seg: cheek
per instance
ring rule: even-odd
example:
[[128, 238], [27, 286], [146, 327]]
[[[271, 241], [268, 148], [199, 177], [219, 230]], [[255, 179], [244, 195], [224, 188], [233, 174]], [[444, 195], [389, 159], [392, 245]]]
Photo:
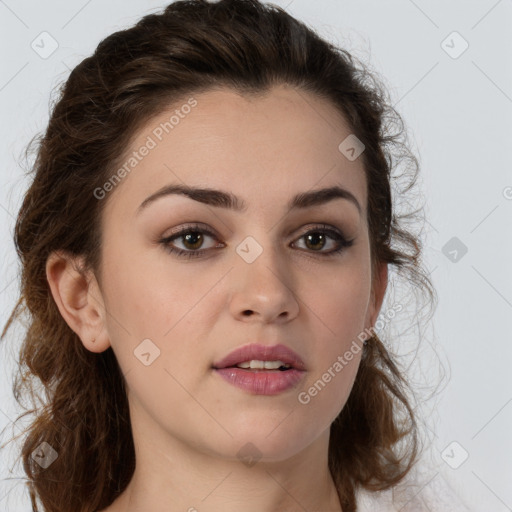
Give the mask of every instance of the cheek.
[[297, 398], [298, 402], [309, 409], [308, 414], [315, 418], [323, 418], [328, 425], [336, 418], [344, 406], [351, 392], [359, 367], [363, 348], [362, 342], [357, 339], [358, 329], [349, 329], [346, 325], [340, 325], [338, 335], [335, 340], [324, 341], [324, 346], [318, 350], [323, 354], [318, 356], [315, 366], [310, 373], [307, 380], [299, 391]]
[[323, 325], [323, 330], [327, 336], [339, 343], [358, 335], [364, 328], [364, 322], [370, 299], [370, 282], [369, 275], [364, 268], [347, 268], [328, 276], [321, 284], [316, 280], [315, 286], [317, 291], [306, 298], [305, 303], [309, 306], [316, 317], [316, 321]]
[[352, 389], [358, 371], [362, 350], [357, 345], [353, 350], [349, 350], [350, 354], [346, 359], [342, 350], [337, 353], [317, 371], [313, 372], [303, 387], [297, 394], [298, 407], [304, 419], [312, 422], [315, 429], [321, 424], [323, 429], [328, 428], [344, 408]]
[[[218, 280], [216, 276], [209, 275], [202, 278], [189, 266], [186, 274], [177, 265], [164, 267], [160, 264], [149, 264], [132, 252], [129, 258], [123, 257], [111, 258], [104, 280], [105, 285], [107, 314], [106, 321], [112, 347], [121, 366], [125, 372], [136, 368], [139, 373], [141, 364], [135, 354], [143, 341], [149, 339], [156, 347], [155, 352], [158, 356], [151, 365], [144, 369], [153, 370], [145, 375], [148, 380], [153, 381], [157, 372], [162, 373], [164, 368], [179, 376], [180, 381], [187, 382], [195, 373], [198, 353], [203, 331], [207, 328], [207, 322], [214, 293], [207, 293]], [[136, 379], [134, 372], [131, 378]]]
[[315, 295], [310, 296], [308, 305], [313, 313], [312, 322], [317, 325], [316, 345], [317, 350], [315, 367], [302, 390], [304, 399], [299, 403], [308, 404], [319, 414], [328, 414], [332, 421], [337, 416], [350, 394], [358, 369], [362, 351], [362, 343], [360, 335], [364, 332], [364, 322], [370, 297], [370, 282], [363, 268], [340, 271], [336, 276], [332, 275]]
[[117, 257], [111, 256], [106, 266], [105, 279], [105, 287], [108, 303], [108, 308], [114, 319], [123, 325], [133, 336], [161, 338], [187, 310], [191, 308], [195, 295], [193, 286], [184, 286], [183, 277], [169, 266], [164, 268], [149, 262], [147, 257], [134, 251], [130, 253], [119, 251]]

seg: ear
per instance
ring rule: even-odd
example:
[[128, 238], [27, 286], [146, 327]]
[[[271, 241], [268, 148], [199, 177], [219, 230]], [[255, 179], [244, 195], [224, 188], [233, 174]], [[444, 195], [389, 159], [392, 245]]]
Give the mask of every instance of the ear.
[[83, 258], [67, 254], [63, 251], [55, 251], [49, 255], [46, 264], [46, 275], [54, 299], [62, 316], [69, 326], [80, 338], [85, 348], [93, 352], [102, 352], [110, 346], [110, 340], [106, 329], [104, 301], [97, 280], [92, 272], [83, 270]]
[[371, 303], [368, 311], [366, 328], [369, 329], [373, 327], [377, 320], [383, 301], [387, 287], [388, 281], [388, 265], [386, 262], [378, 263], [377, 273], [372, 284], [372, 294]]

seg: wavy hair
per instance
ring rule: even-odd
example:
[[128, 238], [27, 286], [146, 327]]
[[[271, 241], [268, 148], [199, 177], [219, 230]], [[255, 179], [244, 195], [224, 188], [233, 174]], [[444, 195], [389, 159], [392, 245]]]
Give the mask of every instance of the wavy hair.
[[[384, 86], [369, 69], [347, 51], [323, 39], [280, 7], [255, 0], [186, 0], [173, 2], [160, 12], [146, 15], [130, 28], [113, 33], [101, 41], [92, 55], [79, 62], [59, 89], [45, 133], [30, 141], [26, 154], [37, 141], [35, 161], [29, 170], [30, 182], [16, 220], [14, 242], [21, 263], [20, 296], [4, 328], [2, 340], [13, 321], [27, 312], [28, 323], [24, 332], [13, 390], [17, 402], [29, 393], [34, 407], [17, 418], [34, 413], [33, 422], [25, 429], [21, 455], [33, 510], [49, 512], [93, 512], [109, 506], [128, 485], [136, 465], [125, 382], [111, 347], [100, 354], [88, 351], [63, 319], [52, 296], [44, 268], [51, 252], [59, 250], [84, 257], [85, 267], [99, 275], [101, 260], [101, 215], [106, 202], [97, 200], [93, 191], [102, 186], [119, 166], [134, 135], [151, 117], [192, 94], [225, 87], [246, 95], [266, 94], [274, 85], [284, 84], [326, 100], [346, 118], [352, 133], [366, 145], [362, 156], [368, 190], [367, 213], [373, 276], [378, 263], [385, 262], [397, 270], [397, 276], [432, 302], [436, 293], [421, 262], [422, 241], [409, 222], [419, 218], [420, 209], [398, 214], [394, 201], [411, 193], [420, 165], [408, 146], [402, 119], [392, 105]], [[386, 490], [402, 480], [419, 458], [419, 426], [411, 401], [414, 393], [392, 350], [374, 334], [365, 345], [355, 382], [344, 408], [331, 426], [328, 463], [344, 512], [357, 511], [357, 489]], [[45, 441], [59, 453], [56, 461], [44, 470], [30, 455]], [[392, 174], [402, 162], [407, 165], [400, 177]], [[34, 397], [43, 388], [46, 399]]]

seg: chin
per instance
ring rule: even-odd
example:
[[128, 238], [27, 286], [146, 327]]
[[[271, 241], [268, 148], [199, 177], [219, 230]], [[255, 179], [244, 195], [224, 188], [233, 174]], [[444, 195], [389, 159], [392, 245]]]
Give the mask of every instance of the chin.
[[246, 423], [238, 428], [233, 423], [229, 427], [226, 423], [226, 428], [234, 436], [222, 435], [216, 436], [214, 444], [211, 437], [205, 440], [209, 451], [216, 456], [231, 459], [237, 459], [249, 465], [255, 461], [266, 462], [278, 462], [287, 460], [304, 450], [316, 439], [321, 435], [317, 424], [314, 432], [308, 431], [304, 428], [299, 428], [297, 421], [287, 423], [283, 416], [278, 421], [262, 420]]

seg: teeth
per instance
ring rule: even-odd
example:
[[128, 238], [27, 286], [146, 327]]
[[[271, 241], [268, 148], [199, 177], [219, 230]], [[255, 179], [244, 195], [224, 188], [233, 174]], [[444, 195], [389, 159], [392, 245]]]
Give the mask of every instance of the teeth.
[[251, 360], [238, 364], [237, 367], [247, 369], [278, 369], [281, 367], [289, 368], [292, 367], [288, 364], [278, 360], [276, 361], [267, 361]]

